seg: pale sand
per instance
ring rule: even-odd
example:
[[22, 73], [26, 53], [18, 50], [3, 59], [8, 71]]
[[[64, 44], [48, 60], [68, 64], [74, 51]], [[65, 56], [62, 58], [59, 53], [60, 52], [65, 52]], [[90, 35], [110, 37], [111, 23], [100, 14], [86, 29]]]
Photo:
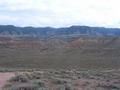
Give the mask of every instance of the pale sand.
[[0, 89], [4, 86], [7, 81], [8, 80], [12, 77], [16, 75], [15, 74], [11, 72], [7, 72], [9, 73], [0, 73]]

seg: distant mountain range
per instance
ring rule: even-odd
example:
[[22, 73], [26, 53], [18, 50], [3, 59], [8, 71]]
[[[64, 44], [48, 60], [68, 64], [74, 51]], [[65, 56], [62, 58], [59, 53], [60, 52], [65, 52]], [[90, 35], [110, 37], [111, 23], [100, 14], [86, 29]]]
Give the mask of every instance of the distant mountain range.
[[38, 48], [41, 50], [45, 51], [50, 49], [50, 52], [52, 48], [54, 50], [58, 49], [62, 50], [70, 48], [106, 48], [110, 47], [115, 48], [120, 48], [120, 29], [116, 28], [111, 28], [97, 27], [79, 26], [74, 26], [63, 28], [56, 28], [46, 27], [42, 28], [28, 27], [18, 27], [10, 25], [0, 25], [0, 47], [14, 48]]
[[100, 68], [109, 68], [113, 69], [113, 67], [117, 69], [117, 67], [120, 67], [120, 29], [116, 28], [93, 27], [83, 26], [74, 26], [62, 28], [58, 28], [46, 27], [42, 28], [30, 27], [18, 27], [10, 25], [0, 25], [0, 67], [5, 67], [9, 68], [9, 67], [21, 70], [26, 67], [28, 71], [30, 67], [31, 68], [37, 68], [36, 71], [38, 68], [43, 69], [50, 68], [55, 68], [57, 71], [57, 68], [65, 68], [65, 70], [68, 66], [68, 69], [72, 68], [76, 68], [78, 71], [81, 66], [84, 70], [84, 66], [86, 68], [95, 68], [93, 69]]
[[69, 36], [67, 37], [71, 36], [69, 37], [76, 36], [120, 36], [120, 29], [118, 28], [111, 28], [97, 27], [81, 26], [75, 26], [60, 28], [44, 27], [45, 28], [41, 27], [37, 28], [33, 27], [18, 27], [11, 25], [0, 25], [0, 36], [3, 37], [44, 37], [42, 38], [46, 37], [44, 38], [49, 37], [65, 37]]

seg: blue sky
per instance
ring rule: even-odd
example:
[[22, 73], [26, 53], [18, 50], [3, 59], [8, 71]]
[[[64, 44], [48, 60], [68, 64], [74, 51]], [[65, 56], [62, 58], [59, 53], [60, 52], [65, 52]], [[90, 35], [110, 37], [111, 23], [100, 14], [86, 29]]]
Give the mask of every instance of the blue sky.
[[64, 27], [74, 25], [87, 25], [92, 26], [111, 27], [120, 27], [120, 5], [120, 0], [0, 0], [0, 24], [7, 24], [19, 26], [30, 26], [43, 27], [47, 26], [56, 27]]

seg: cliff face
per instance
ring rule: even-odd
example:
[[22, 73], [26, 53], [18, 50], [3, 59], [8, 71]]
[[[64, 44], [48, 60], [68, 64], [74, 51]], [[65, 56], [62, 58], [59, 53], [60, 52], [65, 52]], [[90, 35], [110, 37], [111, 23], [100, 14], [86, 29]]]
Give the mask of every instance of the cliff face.
[[120, 29], [114, 28], [104, 28], [96, 27], [78, 26], [74, 26], [66, 28], [49, 28], [51, 27], [42, 28], [24, 27], [17, 27], [9, 25], [5, 26], [0, 26], [0, 46], [3, 47], [11, 47], [16, 48], [14, 47], [25, 48], [39, 48], [43, 49], [56, 48], [89, 48], [102, 47], [106, 47], [113, 46], [118, 47], [120, 43], [120, 37], [119, 39], [120, 33]]
[[80, 26], [74, 26], [63, 28], [54, 28], [48, 27], [42, 28], [26, 27], [17, 27], [9, 25], [3, 26], [1, 24], [0, 29], [0, 36], [4, 36], [9, 37], [7, 36], [16, 37], [52, 37], [50, 36], [59, 37], [63, 37], [74, 36], [72, 37], [81, 35], [96, 36], [120, 36], [120, 29], [116, 28], [110, 28], [96, 27]]

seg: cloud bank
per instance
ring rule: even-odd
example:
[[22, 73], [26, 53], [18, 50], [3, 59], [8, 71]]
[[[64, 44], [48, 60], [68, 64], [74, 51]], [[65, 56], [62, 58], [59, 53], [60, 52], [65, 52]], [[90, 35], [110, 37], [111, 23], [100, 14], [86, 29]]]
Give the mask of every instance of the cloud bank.
[[107, 27], [120, 27], [120, 4], [119, 6], [120, 0], [0, 0], [0, 24], [10, 24], [18, 26], [30, 26], [43, 27], [47, 26], [56, 27], [62, 27], [74, 25], [83, 25]]

